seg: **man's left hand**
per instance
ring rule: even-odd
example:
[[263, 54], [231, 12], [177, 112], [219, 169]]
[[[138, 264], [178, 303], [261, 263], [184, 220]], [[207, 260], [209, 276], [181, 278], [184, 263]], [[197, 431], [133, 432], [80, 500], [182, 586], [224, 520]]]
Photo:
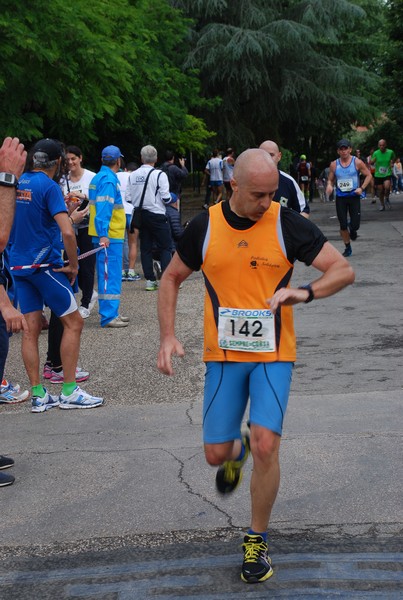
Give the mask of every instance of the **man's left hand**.
[[278, 308], [283, 305], [287, 306], [291, 306], [296, 304], [305, 302], [307, 299], [307, 290], [298, 288], [281, 288], [271, 298], [266, 300], [267, 304], [269, 305], [272, 312], [275, 313]]

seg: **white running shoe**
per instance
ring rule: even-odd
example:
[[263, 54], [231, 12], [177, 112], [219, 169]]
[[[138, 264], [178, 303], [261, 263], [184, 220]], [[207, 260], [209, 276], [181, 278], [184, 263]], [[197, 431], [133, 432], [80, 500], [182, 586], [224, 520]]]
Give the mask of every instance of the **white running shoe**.
[[11, 404], [22, 402], [28, 399], [29, 395], [29, 390], [22, 391], [19, 384], [14, 385], [10, 382], [5, 379], [3, 379], [0, 386], [0, 403]]
[[[75, 373], [75, 379], [76, 383], [79, 383], [85, 381], [89, 378], [90, 374], [91, 373], [87, 372], [80, 367], [77, 367]], [[63, 370], [58, 373], [52, 370], [50, 378], [50, 383], [55, 384], [64, 383], [64, 375]]]
[[85, 319], [89, 317], [90, 315], [90, 311], [89, 309], [82, 306], [80, 306], [78, 310], [82, 318]]
[[92, 296], [90, 301], [89, 306], [88, 308], [90, 313], [98, 299], [98, 292], [95, 290], [93, 290]]
[[104, 398], [92, 396], [83, 390], [77, 385], [72, 394], [68, 395], [60, 394], [60, 401], [59, 408], [64, 409], [73, 409], [77, 408], [82, 409], [87, 409], [96, 407], [101, 406], [104, 402]]
[[148, 291], [157, 291], [158, 289], [158, 281], [155, 281], [147, 280], [145, 290]]
[[44, 412], [54, 407], [59, 406], [59, 399], [55, 396], [50, 395], [45, 388], [45, 393], [46, 391], [45, 397], [33, 396], [31, 399], [31, 412], [35, 413]]

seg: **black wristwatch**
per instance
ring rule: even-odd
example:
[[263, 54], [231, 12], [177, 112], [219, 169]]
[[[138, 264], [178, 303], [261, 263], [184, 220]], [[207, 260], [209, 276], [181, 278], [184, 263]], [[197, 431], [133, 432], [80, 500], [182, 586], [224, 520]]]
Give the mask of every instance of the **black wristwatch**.
[[0, 186], [11, 187], [15, 187], [15, 189], [18, 185], [18, 179], [14, 174], [5, 172], [0, 172]]
[[309, 294], [307, 299], [303, 302], [305, 303], [309, 303], [314, 299], [314, 295], [311, 284], [308, 284], [300, 286], [299, 287], [298, 289], [303, 289], [307, 290]]

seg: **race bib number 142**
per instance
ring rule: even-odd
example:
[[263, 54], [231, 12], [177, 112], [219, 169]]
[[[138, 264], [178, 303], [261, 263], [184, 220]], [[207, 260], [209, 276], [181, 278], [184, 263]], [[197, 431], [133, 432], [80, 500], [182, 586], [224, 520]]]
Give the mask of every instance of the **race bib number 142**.
[[232, 350], [248, 352], [275, 352], [276, 348], [275, 343], [275, 338], [274, 315], [269, 309], [240, 309], [221, 307], [219, 308], [218, 331], [218, 337], [219, 347], [225, 350]]

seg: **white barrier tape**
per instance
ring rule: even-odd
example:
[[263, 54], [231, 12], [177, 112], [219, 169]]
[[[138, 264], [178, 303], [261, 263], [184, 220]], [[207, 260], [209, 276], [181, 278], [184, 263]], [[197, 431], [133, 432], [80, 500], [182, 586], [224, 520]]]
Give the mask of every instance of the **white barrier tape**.
[[[42, 264], [37, 264], [18, 266], [10, 267], [10, 271], [17, 270], [33, 269], [42, 268], [46, 268], [54, 265], [51, 263], [44, 263]], [[100, 247], [91, 250], [85, 253], [78, 256], [78, 260], [81, 260], [104, 249], [106, 254], [106, 248], [103, 243]], [[62, 262], [66, 265], [70, 262], [68, 260]]]

